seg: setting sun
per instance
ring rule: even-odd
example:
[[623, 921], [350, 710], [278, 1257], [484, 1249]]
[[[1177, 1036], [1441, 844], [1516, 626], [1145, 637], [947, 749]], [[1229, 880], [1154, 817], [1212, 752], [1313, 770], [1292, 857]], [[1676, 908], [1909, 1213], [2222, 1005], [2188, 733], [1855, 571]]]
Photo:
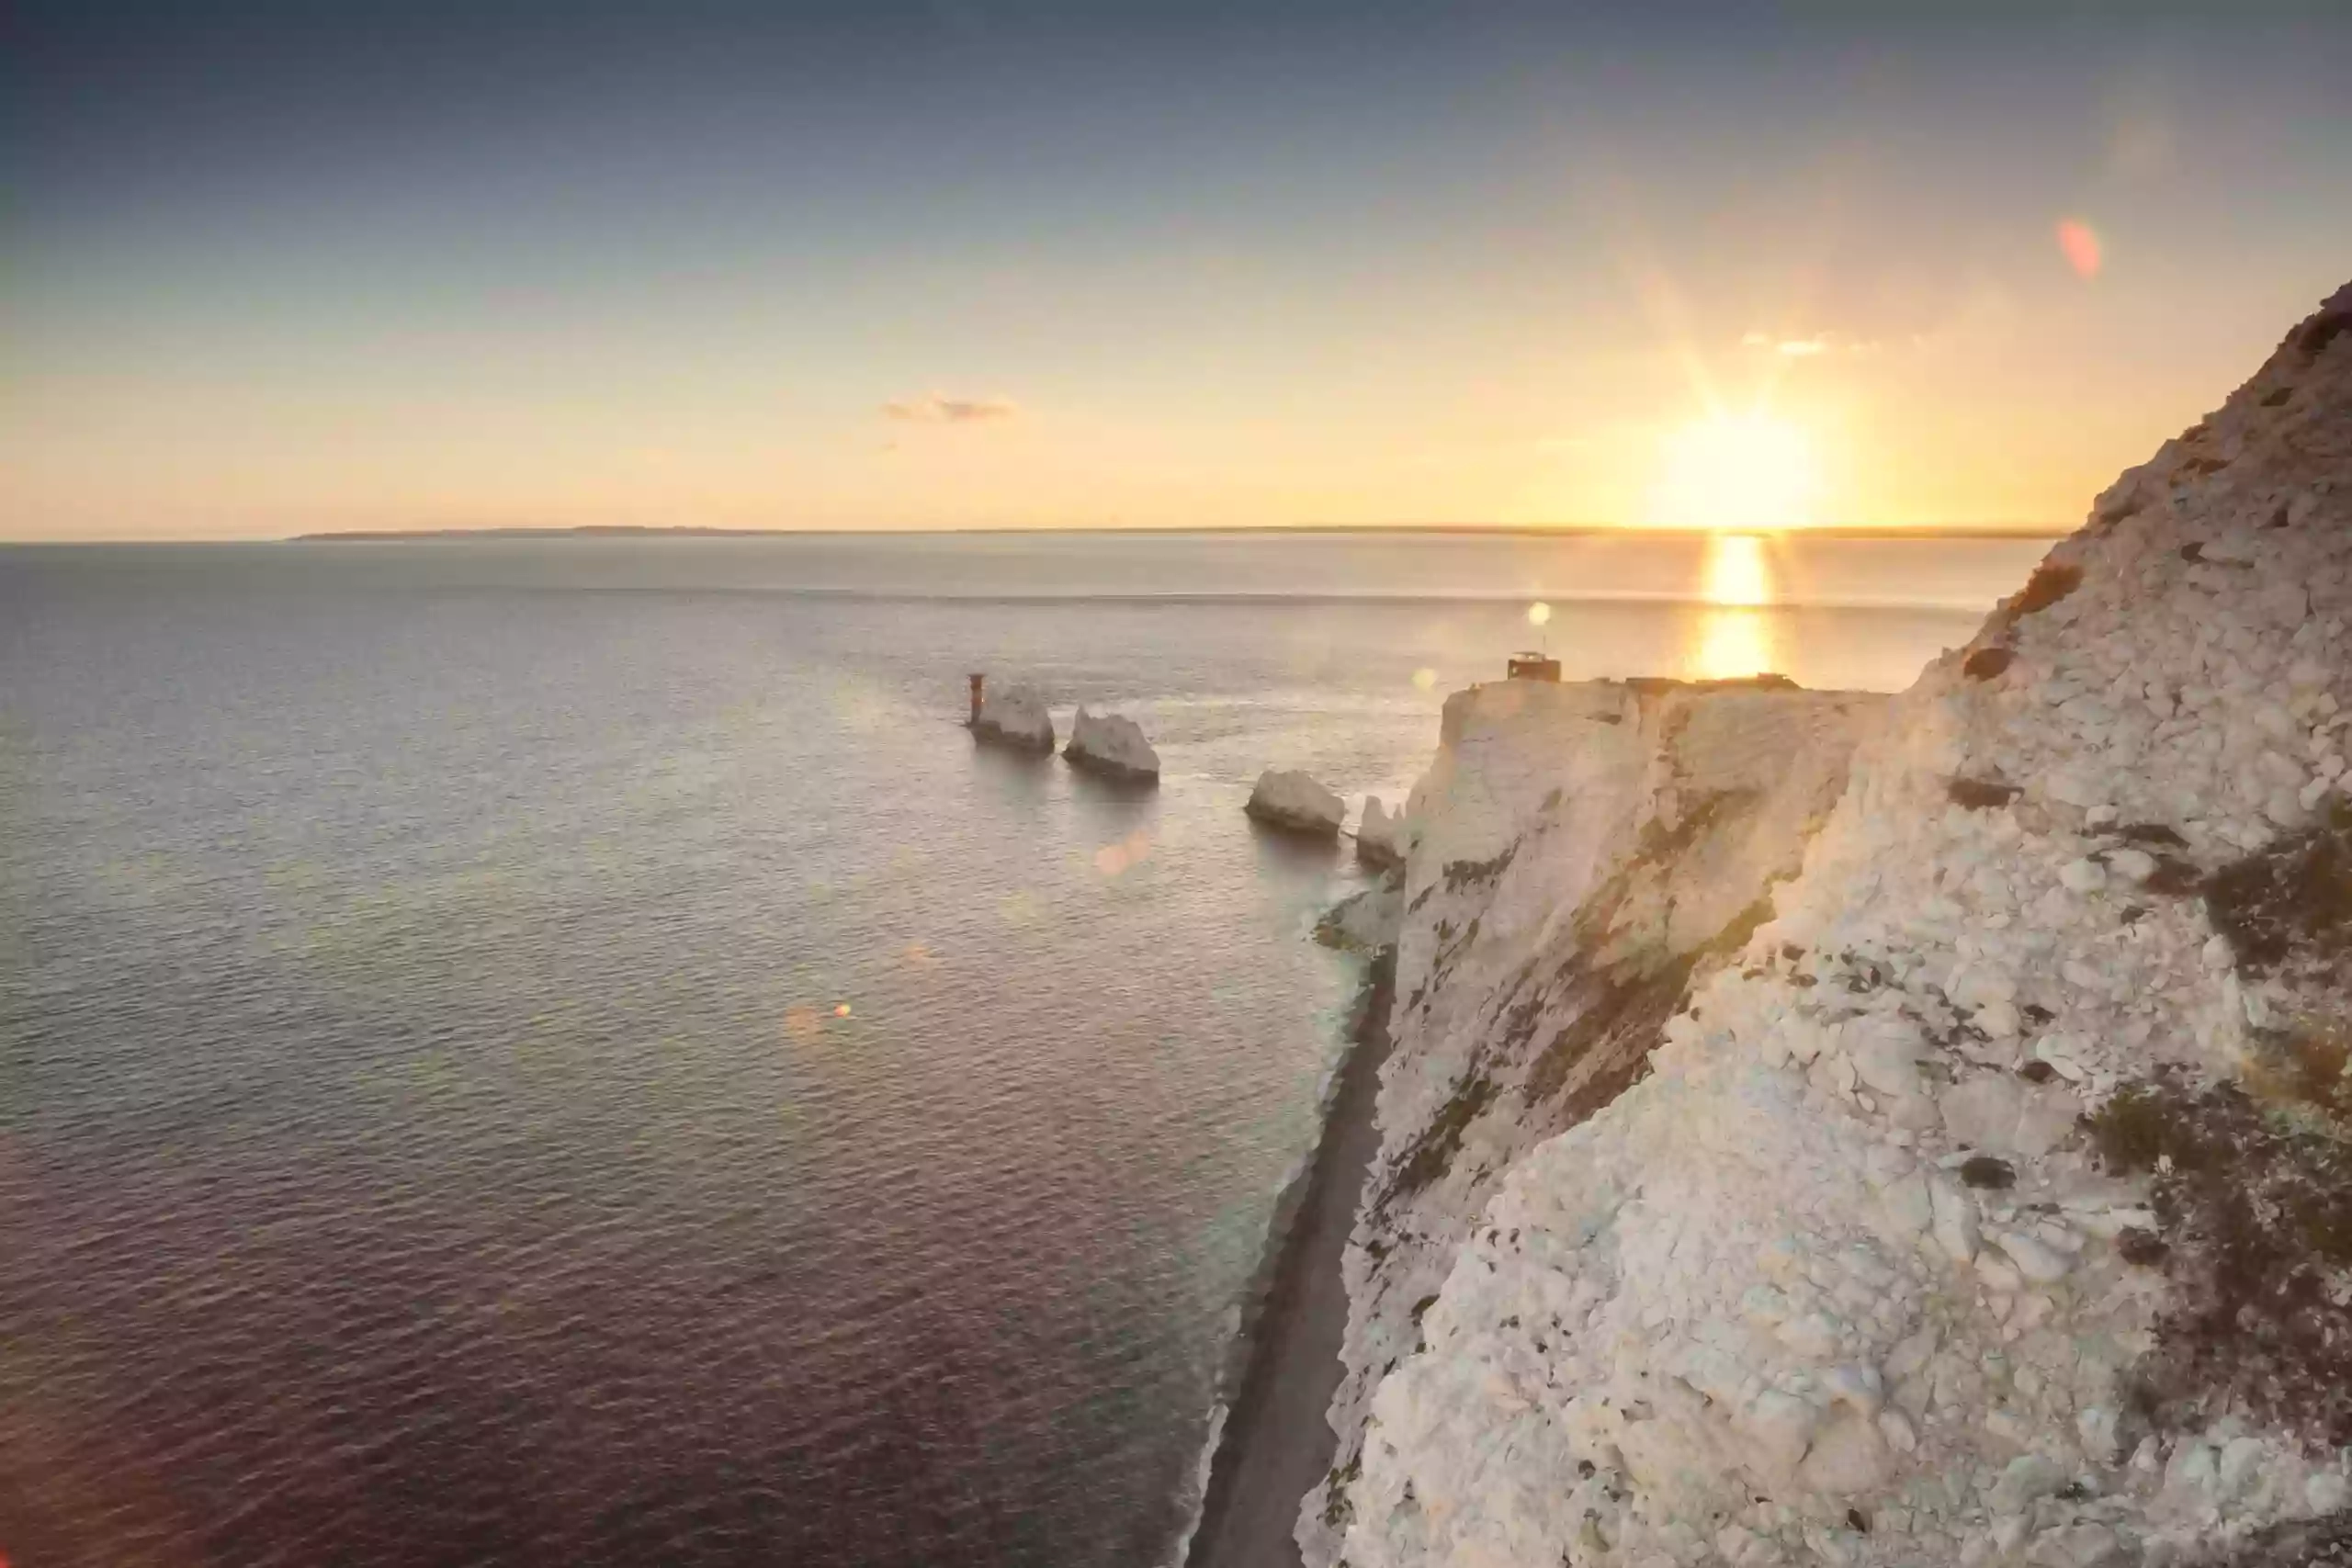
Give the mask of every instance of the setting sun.
[[1759, 411], [1742, 413], [1719, 412], [1670, 433], [1662, 443], [1661, 469], [1650, 521], [1662, 526], [1717, 529], [1778, 529], [1811, 524], [1819, 489], [1815, 455], [1806, 434], [1792, 423]]

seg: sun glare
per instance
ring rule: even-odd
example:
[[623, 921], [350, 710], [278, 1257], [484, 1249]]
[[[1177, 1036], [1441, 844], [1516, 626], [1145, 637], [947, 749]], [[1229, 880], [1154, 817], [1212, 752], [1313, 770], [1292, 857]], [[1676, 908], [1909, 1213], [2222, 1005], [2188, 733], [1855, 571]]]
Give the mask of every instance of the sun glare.
[[1724, 606], [1753, 606], [1770, 603], [1774, 595], [1764, 540], [1752, 535], [1718, 535], [1708, 539], [1703, 569], [1702, 596], [1709, 604]]
[[1694, 625], [1685, 660], [1688, 673], [1702, 679], [1742, 678], [1774, 669], [1776, 652], [1773, 623], [1766, 608], [1778, 599], [1768, 540], [1758, 536], [1718, 532], [1709, 535], [1702, 570], [1701, 599], [1704, 602]]
[[1804, 433], [1788, 422], [1759, 411], [1744, 413], [1718, 413], [1673, 432], [1665, 439], [1660, 480], [1654, 500], [1652, 522], [1662, 526], [1712, 529], [1780, 529], [1802, 526], [1812, 522], [1817, 487], [1814, 453]]

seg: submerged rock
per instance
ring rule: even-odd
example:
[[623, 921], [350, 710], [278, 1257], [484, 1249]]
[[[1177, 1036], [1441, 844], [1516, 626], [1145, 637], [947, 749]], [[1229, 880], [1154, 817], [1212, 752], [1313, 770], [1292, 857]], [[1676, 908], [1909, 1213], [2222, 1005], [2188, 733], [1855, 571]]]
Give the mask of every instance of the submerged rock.
[[1391, 814], [1377, 796], [1366, 796], [1356, 835], [1358, 859], [1376, 867], [1388, 868], [1403, 864], [1406, 852], [1405, 814], [1401, 808]]
[[989, 693], [970, 728], [980, 740], [1012, 749], [1049, 754], [1054, 749], [1057, 737], [1043, 697], [1030, 686], [1014, 684]]
[[1063, 755], [1074, 765], [1104, 776], [1127, 782], [1157, 782], [1160, 770], [1159, 758], [1136, 720], [1115, 714], [1094, 715], [1081, 704], [1075, 716], [1071, 736]]
[[1261, 774], [1244, 808], [1250, 817], [1270, 826], [1306, 836], [1336, 839], [1346, 813], [1343, 801], [1304, 772], [1269, 770]]

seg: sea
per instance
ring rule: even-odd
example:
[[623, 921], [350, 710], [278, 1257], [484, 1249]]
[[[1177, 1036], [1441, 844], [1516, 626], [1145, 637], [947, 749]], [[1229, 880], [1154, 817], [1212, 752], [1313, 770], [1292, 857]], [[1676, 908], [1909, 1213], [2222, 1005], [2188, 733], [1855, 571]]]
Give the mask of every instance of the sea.
[[[1348, 797], [1401, 797], [1430, 756], [1445, 694], [1540, 649], [1567, 676], [1783, 672], [1808, 685], [1897, 690], [2024, 578], [2046, 539], [1216, 533], [578, 538], [0, 547], [0, 1562], [41, 1565], [1170, 1564], [1180, 1560], [1282, 1194], [1310, 1155], [1361, 964], [1309, 939], [1319, 912], [1363, 882], [1345, 847], [1305, 847], [1257, 829], [1240, 808], [1261, 769], [1304, 768]], [[969, 673], [1042, 688], [1064, 733], [1080, 702], [1135, 716], [1164, 759], [1157, 790], [1108, 788], [1064, 764], [977, 747], [963, 727]]]

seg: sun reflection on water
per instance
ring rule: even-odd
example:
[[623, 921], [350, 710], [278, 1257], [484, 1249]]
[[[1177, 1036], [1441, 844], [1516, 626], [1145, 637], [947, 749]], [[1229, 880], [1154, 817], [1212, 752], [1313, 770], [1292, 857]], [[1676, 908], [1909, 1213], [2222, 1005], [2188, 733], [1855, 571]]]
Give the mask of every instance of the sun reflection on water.
[[1708, 536], [1702, 569], [1702, 597], [1704, 601], [1685, 660], [1686, 673], [1698, 679], [1720, 679], [1748, 676], [1772, 670], [1775, 662], [1774, 629], [1767, 609], [1778, 597], [1766, 538], [1756, 535], [1715, 533]]

